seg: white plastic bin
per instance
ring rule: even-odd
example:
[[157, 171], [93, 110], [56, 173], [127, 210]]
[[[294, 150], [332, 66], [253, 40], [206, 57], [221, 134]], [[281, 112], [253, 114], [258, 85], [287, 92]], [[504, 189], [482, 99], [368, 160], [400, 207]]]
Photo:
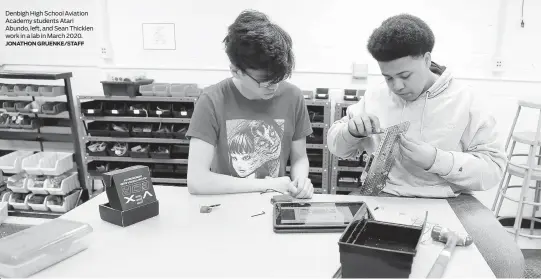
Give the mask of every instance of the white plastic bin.
[[28, 196], [27, 203], [29, 207], [36, 211], [41, 211], [45, 212], [48, 211], [48, 208], [46, 204], [46, 197], [43, 198], [45, 198], [42, 203], [36, 204], [37, 203], [32, 203], [31, 200], [36, 194], [29, 194]]
[[39, 166], [40, 164], [40, 160], [50, 153], [46, 152], [39, 152], [37, 153], [27, 157], [22, 160], [22, 167], [21, 165], [22, 170], [29, 174], [34, 175], [41, 175], [43, 174]]
[[45, 189], [45, 184], [48, 179], [44, 179], [46, 180], [42, 182], [42, 186], [40, 187], [36, 187], [36, 183], [40, 183], [38, 182], [36, 182], [36, 177], [34, 176], [30, 176], [32, 177], [28, 177], [27, 182], [27, 187], [29, 191], [35, 194], [49, 195], [47, 194], [49, 194], [46, 188]]
[[44, 157], [40, 162], [40, 168], [44, 175], [55, 176], [60, 175], [74, 168], [73, 157], [73, 153], [61, 152], [54, 152], [49, 155]]
[[10, 199], [12, 192], [4, 192], [0, 198], [0, 202], [4, 202], [8, 203]]
[[47, 196], [46, 201], [47, 206], [51, 211], [60, 213], [64, 213], [69, 211], [76, 207], [77, 200], [80, 193], [80, 190], [74, 192], [67, 196], [63, 197], [64, 201], [62, 205], [55, 205], [50, 202], [51, 199], [59, 197], [60, 196], [52, 196], [54, 195]]
[[12, 192], [19, 193], [27, 193], [31, 191], [28, 188], [28, 178], [23, 174], [25, 173], [21, 173], [12, 176], [7, 179], [7, 186]]
[[[28, 199], [30, 195], [31, 194], [13, 193], [10, 196], [9, 203], [14, 209], [23, 210], [29, 210], [30, 208], [30, 206], [28, 204]], [[24, 201], [22, 202], [18, 202], [14, 199], [19, 195], [23, 195], [24, 197]]]
[[46, 222], [39, 225], [33, 226], [25, 230], [0, 239], [0, 277], [4, 277], [21, 278], [28, 277], [46, 268], [54, 265], [87, 249], [90, 242], [87, 237], [93, 230], [90, 225], [84, 223], [57, 218]]
[[29, 174], [36, 175], [45, 175], [56, 176], [66, 172], [74, 167], [73, 158], [72, 159], [73, 153], [61, 152], [40, 152], [25, 158], [22, 163], [22, 169]]
[[34, 153], [31, 151], [16, 151], [11, 153], [10, 153], [1, 157], [0, 158], [0, 169], [5, 173], [15, 174], [21, 172], [23, 159], [27, 157], [32, 155]]
[[47, 179], [44, 184], [44, 187], [47, 192], [52, 195], [65, 195], [71, 192], [76, 189], [80, 188], [80, 185], [77, 177], [78, 173], [76, 172], [69, 175], [64, 179], [62, 181], [59, 188], [54, 187], [54, 186], [50, 179]]

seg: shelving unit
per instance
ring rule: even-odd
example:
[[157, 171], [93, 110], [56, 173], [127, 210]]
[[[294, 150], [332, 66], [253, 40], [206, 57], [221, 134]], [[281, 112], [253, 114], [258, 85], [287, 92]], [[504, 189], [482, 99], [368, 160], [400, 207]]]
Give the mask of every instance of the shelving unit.
[[[151, 180], [162, 185], [186, 186], [189, 141], [185, 138], [185, 133], [188, 127], [197, 97], [123, 96], [78, 96], [78, 107], [81, 112], [80, 121], [84, 130], [82, 150], [85, 168], [86, 185], [94, 191], [94, 179], [101, 179], [101, 173], [118, 168], [122, 168], [137, 164], [150, 166], [151, 172]], [[155, 158], [145, 153], [144, 157], [134, 157], [130, 149], [135, 146], [147, 146], [151, 148], [162, 146], [169, 151], [169, 155], [164, 158]], [[88, 147], [95, 143], [106, 145], [105, 149], [100, 151], [91, 151]], [[157, 135], [155, 127], [163, 128], [162, 124], [170, 128], [167, 133]], [[111, 151], [116, 143], [128, 147], [117, 153]], [[169, 110], [162, 111], [163, 114], [153, 115], [153, 108], [156, 112], [159, 107], [169, 106]], [[146, 126], [151, 125], [151, 130], [145, 130], [140, 127]], [[185, 128], [184, 135], [177, 131]], [[100, 169], [100, 166], [109, 166], [105, 169]], [[112, 125], [116, 125], [117, 130], [113, 130]], [[118, 127], [122, 127], [123, 131], [118, 131]]]
[[[308, 99], [304, 99], [309, 112], [312, 127], [314, 132], [307, 139], [307, 151], [310, 164], [309, 175], [315, 190], [315, 193], [329, 193], [329, 177], [330, 155], [327, 146], [327, 133], [331, 123], [331, 109], [330, 100]], [[288, 160], [288, 166], [285, 168], [288, 173], [290, 172], [290, 163]]]
[[[81, 189], [79, 181], [83, 178], [83, 171], [78, 167], [82, 165], [79, 143], [76, 139], [80, 136], [76, 119], [77, 113], [72, 93], [71, 82], [72, 73], [26, 72], [2, 71], [0, 75], [0, 100], [3, 113], [1, 126], [9, 126], [0, 128], [0, 149], [4, 150], [3, 155], [14, 154], [12, 158], [4, 159], [4, 163], [14, 166], [4, 165], [2, 173], [6, 179], [5, 183], [11, 186], [9, 191], [3, 193], [1, 198], [7, 201], [14, 201], [23, 198], [25, 202], [14, 205], [10, 202], [9, 215], [14, 216], [45, 218], [55, 218], [72, 209], [89, 197], [86, 189]], [[35, 186], [34, 180], [51, 181], [51, 191], [46, 191], [44, 187], [39, 189], [35, 187], [32, 191], [26, 186]], [[27, 203], [33, 196], [38, 195], [34, 191], [40, 192], [40, 199], [45, 197], [44, 203], [30, 207]], [[24, 188], [19, 189], [12, 184], [23, 175], [27, 176], [22, 184]], [[60, 181], [59, 188], [52, 187], [52, 177]], [[23, 126], [18, 126], [17, 122], [22, 119]], [[28, 151], [28, 153], [12, 153], [16, 151], [21, 152]], [[22, 195], [15, 195], [16, 191], [20, 191]], [[33, 159], [23, 160], [31, 156]], [[65, 168], [65, 162], [69, 167]]]
[[[345, 159], [332, 155], [331, 156], [331, 162], [330, 166], [331, 171], [330, 180], [330, 194], [347, 194], [356, 189], [361, 178], [364, 168], [360, 165], [362, 153], [360, 151], [354, 159]], [[342, 101], [335, 104], [334, 122], [346, 115], [346, 111], [347, 107], [357, 103], [357, 101]]]

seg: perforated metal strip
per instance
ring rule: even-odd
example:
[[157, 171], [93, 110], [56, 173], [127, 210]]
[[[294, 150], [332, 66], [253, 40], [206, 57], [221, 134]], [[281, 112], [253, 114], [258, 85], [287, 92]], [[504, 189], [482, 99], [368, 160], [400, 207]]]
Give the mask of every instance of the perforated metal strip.
[[404, 122], [385, 129], [377, 149], [373, 154], [373, 158], [369, 163], [369, 167], [366, 179], [360, 189], [360, 195], [373, 196], [378, 195], [384, 188], [389, 173], [393, 165], [395, 156], [398, 152], [399, 145], [397, 143], [397, 139], [399, 135], [406, 132], [409, 128], [410, 122]]

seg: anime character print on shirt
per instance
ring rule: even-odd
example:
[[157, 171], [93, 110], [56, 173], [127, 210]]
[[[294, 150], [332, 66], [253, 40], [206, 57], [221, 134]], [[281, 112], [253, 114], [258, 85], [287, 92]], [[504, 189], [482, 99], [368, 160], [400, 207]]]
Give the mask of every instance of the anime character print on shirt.
[[281, 143], [284, 132], [284, 119], [266, 120], [252, 120], [236, 119], [226, 121], [227, 136], [229, 149], [229, 156], [230, 166], [240, 178], [257, 178], [278, 177], [280, 168], [280, 163]]

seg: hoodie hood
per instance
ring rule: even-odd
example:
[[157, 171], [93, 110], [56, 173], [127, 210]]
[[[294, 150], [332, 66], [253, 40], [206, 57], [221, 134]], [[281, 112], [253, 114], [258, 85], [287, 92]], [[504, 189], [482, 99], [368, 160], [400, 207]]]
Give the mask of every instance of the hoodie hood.
[[427, 98], [433, 98], [445, 91], [449, 85], [449, 84], [453, 77], [451, 72], [444, 66], [441, 66], [434, 62], [432, 62], [430, 68], [431, 71], [436, 74], [440, 76], [439, 77], [435, 82], [427, 91]]

